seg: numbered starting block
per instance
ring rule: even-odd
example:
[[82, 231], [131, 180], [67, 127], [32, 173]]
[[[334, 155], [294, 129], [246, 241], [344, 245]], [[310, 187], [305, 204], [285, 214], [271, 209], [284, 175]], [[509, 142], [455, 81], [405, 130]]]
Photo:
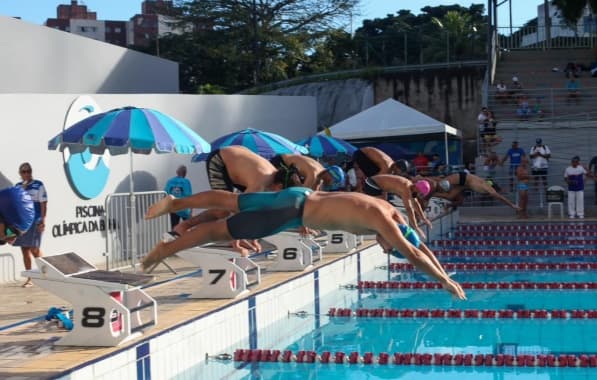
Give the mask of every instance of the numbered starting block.
[[328, 237], [327, 241], [327, 245], [323, 249], [323, 253], [347, 253], [357, 248], [362, 242], [362, 237], [348, 232], [342, 231], [326, 231]]
[[216, 243], [212, 243], [178, 252], [178, 256], [196, 265], [202, 269], [203, 275], [203, 281], [199, 290], [191, 294], [189, 298], [208, 299], [228, 299], [235, 298], [249, 292], [248, 287], [259, 284], [261, 279], [261, 274], [260, 267], [248, 257], [243, 257], [237, 252], [229, 246]]
[[302, 271], [311, 267], [317, 261], [321, 260], [322, 256], [322, 246], [315, 240], [305, 236], [302, 236], [297, 232], [286, 231], [264, 238], [276, 247], [277, 254], [273, 264], [268, 267], [268, 271]]
[[22, 275], [31, 279], [39, 287], [47, 290], [70, 303], [73, 307], [73, 328], [67, 335], [56, 342], [57, 345], [81, 346], [115, 346], [141, 335], [143, 330], [157, 324], [157, 302], [139, 287], [152, 281], [153, 276], [100, 270], [73, 252], [59, 255], [36, 258], [37, 270], [22, 271]]

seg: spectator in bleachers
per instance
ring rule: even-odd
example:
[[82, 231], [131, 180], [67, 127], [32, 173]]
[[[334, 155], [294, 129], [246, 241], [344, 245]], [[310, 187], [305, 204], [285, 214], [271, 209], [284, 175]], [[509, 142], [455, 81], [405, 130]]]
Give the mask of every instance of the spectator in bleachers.
[[[542, 143], [542, 139], [537, 137], [536, 144], [529, 150], [529, 156], [532, 160], [531, 171], [534, 178], [534, 183], [535, 189], [538, 189], [538, 191], [543, 191], [547, 189], [548, 161], [551, 156], [551, 152], [548, 146]], [[539, 182], [542, 186], [542, 188], [538, 188]]]
[[516, 75], [512, 77], [512, 84], [510, 85], [510, 89], [509, 93], [511, 98], [516, 99], [522, 94], [523, 88], [523, 87], [517, 76]]
[[529, 184], [528, 186], [529, 179], [528, 160], [526, 156], [522, 156], [520, 164], [516, 170], [517, 183], [518, 195], [518, 205], [519, 209], [517, 212], [518, 218], [523, 219], [527, 219], [528, 217], [527, 209], [528, 201], [528, 194]]
[[533, 115], [537, 116], [540, 122], [543, 119], [544, 113], [543, 107], [541, 101], [541, 97], [537, 97], [536, 99], [536, 103], [534, 104], [533, 109], [532, 111]]
[[522, 157], [526, 155], [524, 150], [518, 146], [518, 141], [513, 141], [511, 147], [500, 161], [500, 165], [503, 165], [508, 158], [510, 161], [509, 171], [510, 183], [510, 192], [514, 192], [514, 176], [517, 168], [520, 164]]
[[494, 115], [493, 111], [488, 111], [488, 117], [485, 124], [483, 132], [483, 138], [485, 146], [484, 150], [491, 147], [501, 143], [502, 139], [497, 135], [497, 120]]
[[527, 120], [531, 113], [532, 112], [528, 98], [526, 95], [521, 95], [519, 98], [518, 103], [517, 114], [521, 120]]
[[582, 66], [573, 62], [568, 62], [564, 70], [564, 71], [566, 78], [577, 78], [579, 77], [582, 70]]
[[567, 91], [567, 100], [570, 101], [574, 100], [578, 104], [580, 100], [580, 86], [578, 82], [574, 77], [571, 77], [568, 81], [566, 85]]
[[497, 154], [497, 153], [490, 149], [487, 153], [484, 163], [484, 170], [486, 173], [486, 178], [489, 179], [495, 179], [497, 172], [497, 166], [499, 163], [499, 158]]
[[430, 161], [429, 166], [431, 170], [431, 175], [434, 176], [445, 175], [446, 167], [445, 161], [441, 160], [441, 159], [439, 154], [435, 153], [432, 156], [432, 160]]
[[504, 103], [508, 101], [509, 97], [507, 85], [505, 84], [503, 80], [499, 80], [501, 81], [496, 85], [496, 100], [501, 101], [499, 102]]
[[420, 175], [428, 175], [429, 161], [429, 160], [424, 154], [421, 150], [417, 155], [412, 161], [415, 166], [417, 174]]

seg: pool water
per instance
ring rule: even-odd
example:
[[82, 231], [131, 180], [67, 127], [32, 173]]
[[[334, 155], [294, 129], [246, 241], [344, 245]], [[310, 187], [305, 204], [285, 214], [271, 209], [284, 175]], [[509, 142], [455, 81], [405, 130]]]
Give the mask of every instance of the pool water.
[[[282, 346], [257, 348], [299, 351], [331, 352], [386, 353], [454, 354], [567, 355], [597, 354], [597, 319], [446, 318], [412, 317], [330, 317], [322, 307], [320, 315], [301, 313], [287, 317], [295, 319], [300, 318], [303, 326], [311, 326], [311, 331], [297, 338], [287, 327], [287, 321], [282, 320], [268, 328], [267, 335], [279, 334]], [[549, 379], [584, 380], [597, 379], [597, 368], [519, 367], [475, 367], [430, 365], [289, 363], [237, 362], [215, 360], [179, 374], [179, 378], [287, 379], [453, 379], [457, 380], [498, 379]], [[338, 291], [316, 300], [319, 304], [337, 308], [362, 309], [377, 309], [514, 310], [597, 310], [597, 291], [584, 289], [498, 290], [467, 289], [468, 301], [457, 301], [444, 291], [423, 289], [362, 289], [340, 287]], [[596, 271], [564, 270], [527, 271], [462, 271], [453, 273], [452, 277], [460, 282], [597, 282]], [[414, 271], [392, 272], [379, 268], [361, 275], [361, 281], [427, 281], [426, 276]], [[544, 257], [512, 257], [510, 262], [546, 262]], [[571, 262], [579, 257], [550, 257], [549, 262]], [[487, 262], [487, 257], [480, 258], [468, 257], [466, 262]], [[585, 256], [582, 261], [595, 262], [597, 256]], [[257, 342], [268, 340], [260, 337], [267, 332], [258, 331]], [[236, 349], [250, 347], [230, 347], [230, 354]], [[319, 307], [309, 307], [304, 310], [319, 310]], [[450, 262], [449, 258], [442, 258], [442, 262]], [[283, 337], [295, 337], [290, 341]]]

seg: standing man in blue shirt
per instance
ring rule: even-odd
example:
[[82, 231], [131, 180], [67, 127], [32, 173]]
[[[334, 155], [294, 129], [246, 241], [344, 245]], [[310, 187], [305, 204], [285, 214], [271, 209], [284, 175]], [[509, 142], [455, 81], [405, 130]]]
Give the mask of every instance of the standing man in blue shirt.
[[[34, 217], [33, 222], [29, 229], [15, 240], [13, 246], [20, 246], [23, 255], [24, 265], [26, 270], [31, 270], [32, 264], [32, 257], [41, 257], [43, 255], [40, 249], [42, 235], [45, 229], [45, 221], [47, 210], [47, 193], [43, 183], [38, 180], [33, 178], [31, 165], [26, 162], [19, 165], [19, 174], [22, 181], [16, 184], [29, 194], [34, 206]], [[23, 285], [23, 287], [30, 287], [33, 285], [29, 277]]]
[[513, 141], [512, 146], [501, 160], [499, 165], [503, 165], [508, 158], [510, 161], [509, 171], [510, 183], [510, 192], [514, 192], [514, 179], [516, 171], [521, 162], [522, 157], [526, 155], [524, 150], [518, 146], [518, 141]]
[[[187, 170], [186, 166], [182, 165], [176, 169], [176, 176], [167, 181], [164, 191], [168, 194], [178, 198], [187, 197], [192, 195], [192, 189], [190, 181], [186, 178]], [[171, 227], [174, 228], [179, 223], [181, 219], [186, 220], [190, 217], [191, 212], [190, 209], [186, 209], [170, 214]]]

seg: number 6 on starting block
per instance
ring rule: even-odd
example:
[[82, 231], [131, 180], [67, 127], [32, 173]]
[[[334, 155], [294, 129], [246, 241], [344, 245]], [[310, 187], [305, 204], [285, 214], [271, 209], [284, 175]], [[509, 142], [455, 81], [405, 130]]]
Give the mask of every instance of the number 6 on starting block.
[[268, 267], [268, 271], [302, 271], [311, 267], [313, 262], [321, 259], [321, 247], [310, 239], [301, 236], [299, 233], [286, 231], [265, 238], [265, 240], [276, 246], [277, 250], [277, 255], [273, 264]]

